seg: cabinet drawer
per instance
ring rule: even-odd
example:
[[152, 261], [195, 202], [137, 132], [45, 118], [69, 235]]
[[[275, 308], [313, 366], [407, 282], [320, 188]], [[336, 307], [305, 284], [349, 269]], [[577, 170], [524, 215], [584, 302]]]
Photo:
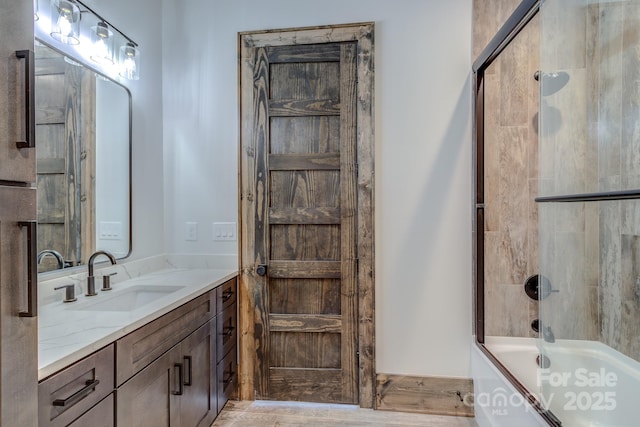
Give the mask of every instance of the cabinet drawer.
[[183, 305], [154, 321], [138, 329], [117, 341], [116, 364], [117, 368], [116, 375], [116, 382], [119, 387], [124, 382], [178, 343], [199, 327], [214, 317], [216, 313], [216, 292], [213, 290]]
[[231, 349], [236, 347], [237, 339], [237, 313], [236, 306], [234, 305], [229, 307], [217, 316], [217, 361], [221, 361]]
[[69, 427], [85, 427], [89, 426], [94, 427], [115, 427], [115, 420], [114, 411], [115, 407], [113, 394], [111, 394], [101, 402], [79, 418], [69, 425]]
[[217, 365], [217, 401], [218, 413], [222, 410], [225, 404], [234, 393], [236, 389], [238, 378], [236, 355], [235, 348]]
[[231, 306], [235, 304], [237, 299], [237, 293], [236, 278], [230, 280], [216, 288], [217, 294], [217, 313], [222, 313], [226, 309]]
[[38, 385], [39, 411], [39, 426], [66, 426], [110, 394], [114, 388], [114, 346], [110, 345], [45, 380]]

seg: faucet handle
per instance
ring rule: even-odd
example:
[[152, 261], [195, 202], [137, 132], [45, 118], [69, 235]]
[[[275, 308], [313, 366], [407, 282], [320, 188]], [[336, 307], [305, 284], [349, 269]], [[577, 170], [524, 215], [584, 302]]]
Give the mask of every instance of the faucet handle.
[[61, 286], [57, 287], [54, 287], [54, 291], [55, 290], [65, 289], [65, 297], [63, 301], [64, 303], [68, 303], [76, 301], [77, 299], [75, 296], [75, 284], [68, 284], [66, 285]]
[[112, 290], [111, 284], [110, 281], [111, 276], [113, 276], [117, 274], [117, 272], [114, 272], [103, 276], [103, 285], [101, 290], [104, 291], [108, 291]]

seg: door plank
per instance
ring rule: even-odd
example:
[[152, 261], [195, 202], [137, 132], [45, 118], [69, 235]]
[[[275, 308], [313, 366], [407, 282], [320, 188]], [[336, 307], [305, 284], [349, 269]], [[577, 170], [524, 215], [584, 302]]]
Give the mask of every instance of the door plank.
[[352, 43], [343, 43], [341, 47], [341, 71], [340, 94], [342, 102], [341, 115], [341, 201], [342, 213], [341, 217], [342, 293], [342, 315], [344, 319], [342, 334], [342, 388], [343, 396], [348, 396], [353, 404], [358, 401], [358, 368], [357, 351], [358, 347], [357, 324], [357, 286], [356, 267], [355, 262], [356, 256], [356, 219], [353, 213], [356, 211], [357, 196], [356, 143], [356, 130], [354, 124], [356, 120], [356, 45]]
[[316, 44], [289, 46], [283, 46], [276, 49], [268, 49], [268, 59], [270, 64], [278, 63], [299, 62], [315, 62], [340, 61], [340, 46], [336, 44], [323, 43], [325, 44]]
[[269, 169], [273, 171], [278, 170], [340, 170], [340, 154], [335, 153], [321, 154], [271, 154], [269, 157]]
[[340, 261], [271, 261], [269, 265], [269, 277], [286, 279], [287, 278], [340, 278], [342, 271], [342, 265]]
[[336, 99], [304, 100], [285, 99], [280, 100], [270, 101], [269, 106], [269, 115], [272, 117], [291, 117], [315, 115], [322, 116], [329, 116], [340, 115], [340, 101]]
[[341, 387], [342, 377], [340, 369], [302, 369], [270, 368], [270, 374], [271, 386], [272, 390], [284, 399], [294, 401], [310, 401], [341, 402], [342, 392]]
[[270, 208], [269, 213], [269, 220], [270, 224], [340, 224], [340, 208], [320, 208]]
[[286, 314], [270, 314], [269, 319], [271, 332], [325, 332], [340, 333], [342, 330], [342, 315], [308, 315]]
[[[255, 156], [253, 178], [253, 183], [255, 190], [252, 196], [255, 200], [253, 216], [254, 238], [253, 245], [254, 251], [252, 265], [266, 264], [268, 260], [269, 234], [267, 213], [268, 202], [268, 148], [269, 144], [268, 93], [269, 71], [268, 58], [265, 48], [257, 48], [255, 52], [253, 83], [254, 101], [253, 133]], [[269, 359], [268, 320], [268, 311], [267, 307], [268, 297], [267, 277], [255, 275], [254, 280], [258, 287], [253, 290], [254, 320], [254, 336], [255, 343], [254, 354], [250, 355], [256, 359], [257, 368], [254, 374], [254, 388], [258, 398], [268, 398], [268, 369], [261, 366]]]

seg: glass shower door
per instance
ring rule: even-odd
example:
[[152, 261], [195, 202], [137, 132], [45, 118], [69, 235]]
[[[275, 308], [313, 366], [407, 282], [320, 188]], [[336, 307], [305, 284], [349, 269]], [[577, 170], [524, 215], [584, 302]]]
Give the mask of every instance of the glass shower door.
[[540, 350], [538, 376], [543, 402], [566, 426], [636, 426], [635, 395], [640, 388], [640, 222], [640, 51], [640, 1], [546, 0], [541, 4], [540, 107], [540, 194], [537, 199], [539, 218], [539, 269]]

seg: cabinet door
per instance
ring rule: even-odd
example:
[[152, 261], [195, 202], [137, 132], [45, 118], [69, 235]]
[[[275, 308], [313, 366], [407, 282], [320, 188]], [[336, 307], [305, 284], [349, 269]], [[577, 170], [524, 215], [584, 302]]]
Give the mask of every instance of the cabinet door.
[[34, 287], [29, 286], [30, 281], [36, 285], [37, 278], [34, 272], [35, 254], [29, 254], [27, 241], [28, 237], [28, 227], [20, 227], [20, 221], [35, 221], [35, 190], [30, 188], [8, 187], [0, 186], [0, 367], [2, 382], [0, 397], [0, 426], [32, 427], [38, 423], [37, 375], [37, 319], [33, 317], [22, 317], [19, 313], [27, 311], [30, 288], [32, 293], [31, 297], [37, 300]]
[[180, 346], [176, 345], [117, 389], [117, 426], [154, 427], [180, 427], [180, 403], [184, 388], [182, 381], [182, 368], [177, 362], [181, 358]]
[[[32, 127], [27, 125], [34, 116], [34, 106], [26, 104], [27, 100], [33, 101], [32, 94], [27, 95], [28, 84], [33, 82], [33, 63], [29, 64], [31, 69], [27, 73], [26, 58], [19, 59], [16, 55], [16, 51], [28, 50], [33, 51], [34, 38], [33, 27], [33, 3], [29, 1], [0, 0], [0, 145], [0, 180], [35, 183], [35, 148], [18, 148], [15, 142], [22, 141], [26, 142], [28, 133], [32, 137], [34, 132], [28, 132]], [[26, 113], [27, 108], [31, 113]]]
[[194, 332], [181, 343], [184, 371], [184, 394], [181, 399], [181, 427], [210, 426], [217, 413], [216, 384], [216, 366], [215, 362], [216, 348], [215, 330], [216, 324], [215, 318]]
[[94, 427], [114, 427], [114, 402], [113, 393], [106, 398], [69, 425], [68, 427], [85, 427], [89, 426]]

